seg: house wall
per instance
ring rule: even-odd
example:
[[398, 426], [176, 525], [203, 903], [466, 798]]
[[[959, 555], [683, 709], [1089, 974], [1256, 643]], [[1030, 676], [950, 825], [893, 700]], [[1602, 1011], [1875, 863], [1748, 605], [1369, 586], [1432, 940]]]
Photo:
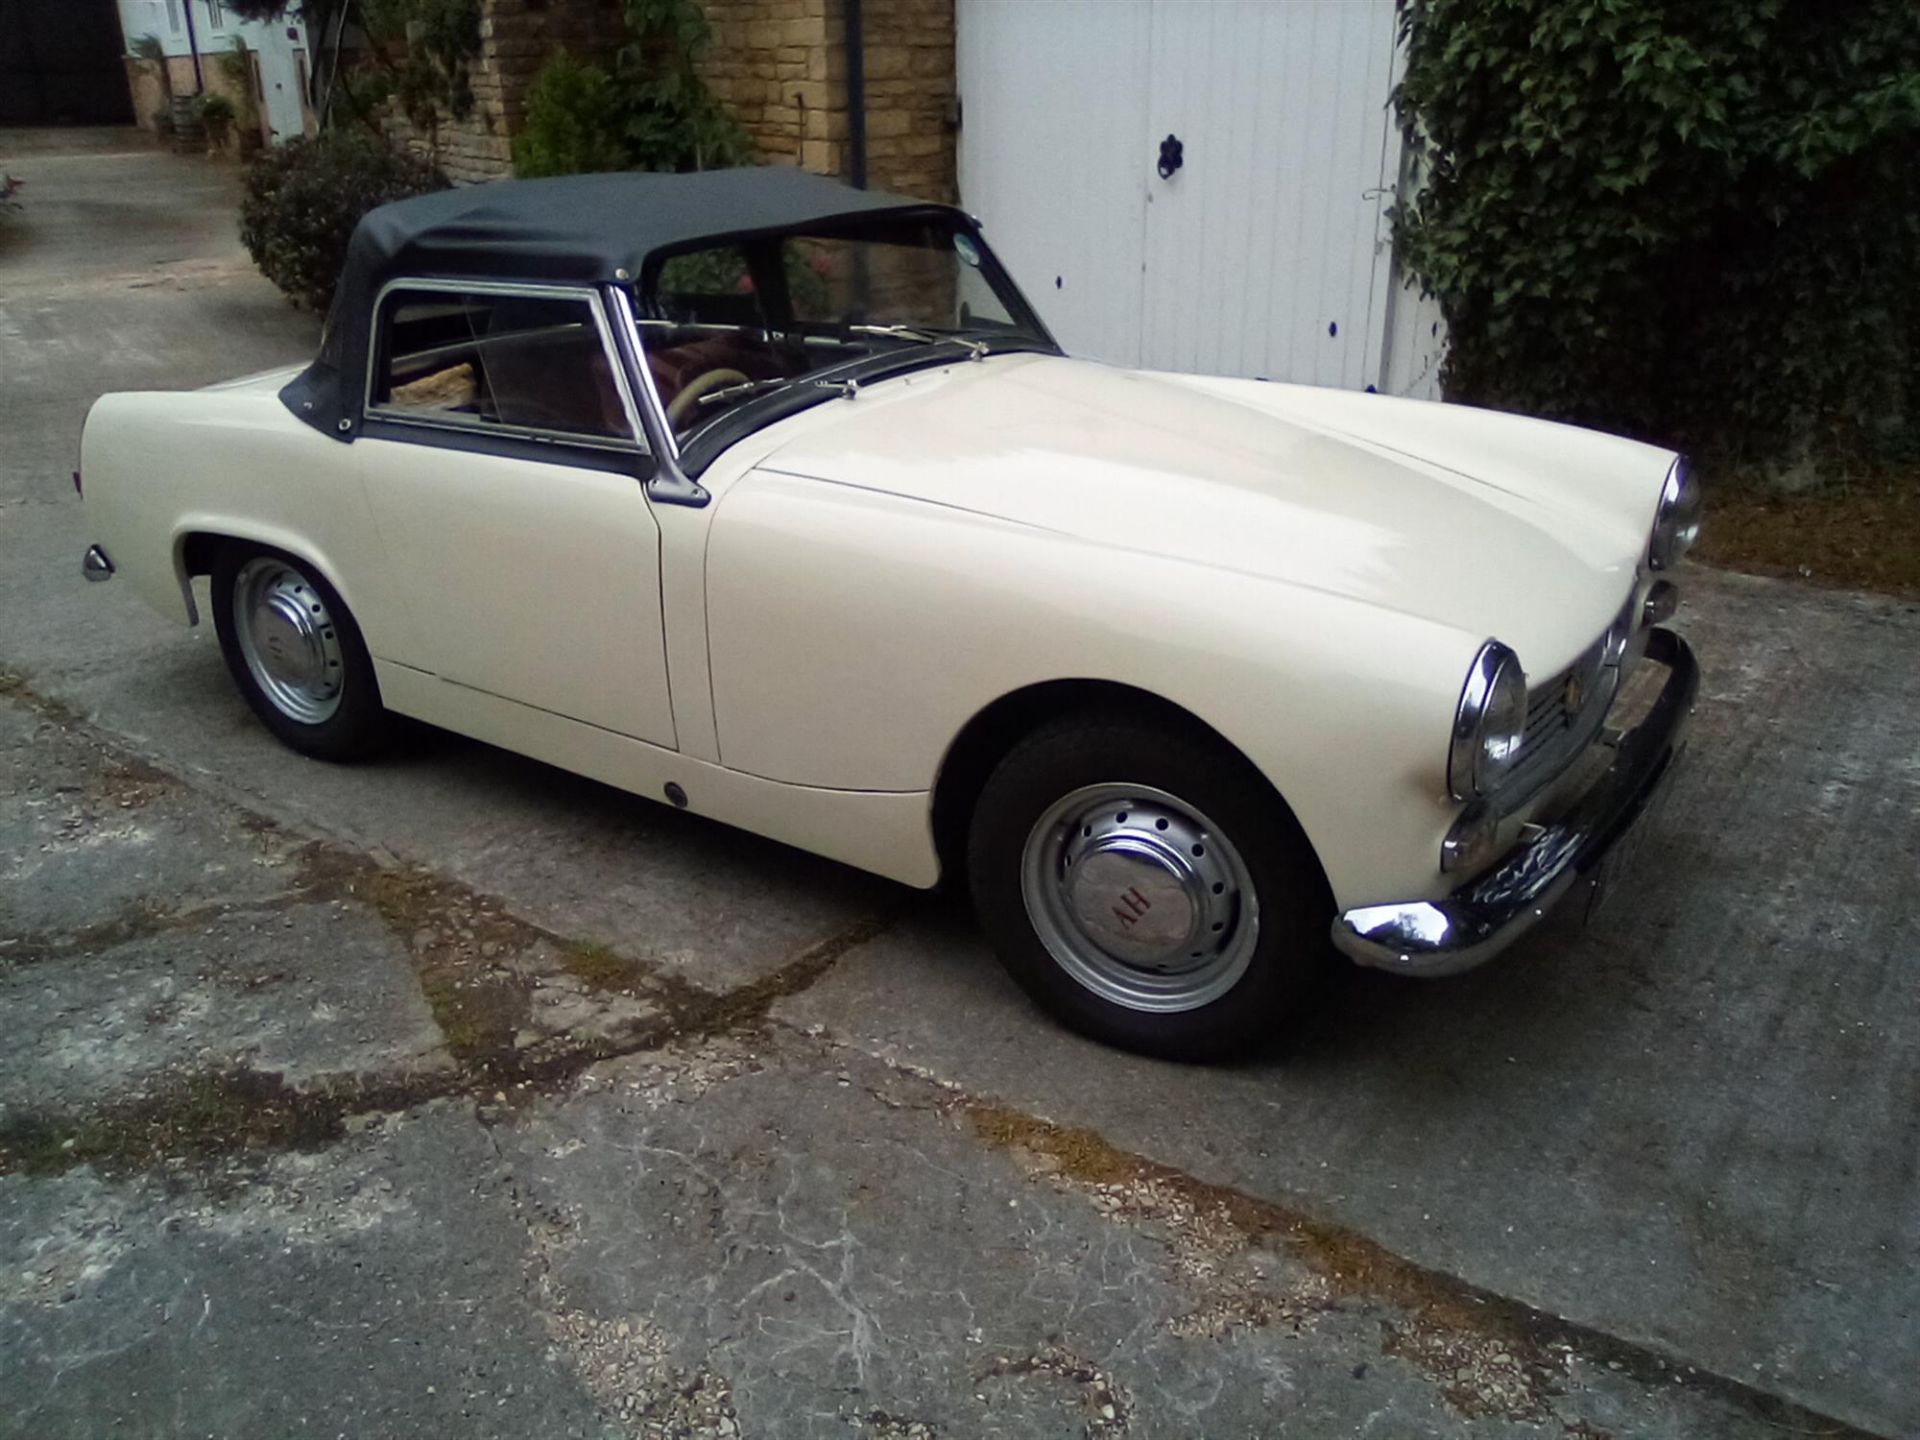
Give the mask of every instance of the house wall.
[[[202, 87], [229, 95], [240, 109], [239, 88], [227, 80], [219, 60], [230, 52], [237, 36], [258, 56], [263, 137], [273, 142], [306, 132], [312, 127], [301, 76], [301, 58], [310, 54], [305, 27], [292, 17], [273, 23], [242, 21], [214, 0], [117, 0], [120, 23], [129, 54], [134, 41], [147, 33], [158, 37], [166, 54], [172, 93], [179, 96], [197, 93], [191, 47], [199, 50]], [[130, 60], [126, 62], [136, 124], [147, 130], [155, 129], [155, 114], [165, 102], [157, 63]], [[186, 22], [187, 6], [192, 5], [193, 32], [190, 38]]]
[[[702, 71], [715, 93], [736, 112], [766, 163], [798, 164], [819, 174], [846, 175], [849, 162], [844, 0], [704, 0], [714, 37]], [[455, 182], [467, 183], [511, 174], [511, 139], [524, 121], [526, 98], [546, 57], [561, 47], [580, 58], [609, 60], [626, 38], [622, 8], [601, 0], [548, 0], [543, 6], [522, 0], [483, 0], [480, 55], [468, 73], [476, 101], [471, 116], [423, 131], [395, 112], [384, 119], [388, 134], [423, 155], [432, 155]], [[954, 0], [865, 0], [864, 22], [868, 107], [868, 175], [871, 186], [933, 199], [954, 198]]]

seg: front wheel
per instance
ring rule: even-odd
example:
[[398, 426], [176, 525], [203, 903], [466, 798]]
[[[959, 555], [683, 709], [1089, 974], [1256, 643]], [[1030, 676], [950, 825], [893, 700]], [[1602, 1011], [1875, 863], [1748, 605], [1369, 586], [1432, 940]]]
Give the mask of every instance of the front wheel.
[[1066, 1025], [1103, 1042], [1171, 1059], [1224, 1059], [1271, 1039], [1299, 1014], [1332, 957], [1327, 927], [1333, 906], [1317, 861], [1294, 819], [1252, 765], [1220, 743], [1179, 724], [1148, 717], [1111, 719], [1082, 716], [1054, 721], [1015, 746], [989, 778], [976, 807], [969, 842], [969, 870], [978, 917], [1006, 967], [1027, 992]]
[[317, 758], [339, 761], [364, 757], [377, 749], [386, 736], [387, 723], [370, 657], [351, 614], [329, 583], [299, 560], [276, 550], [232, 543], [217, 555], [211, 579], [215, 625], [223, 655], [240, 691], [262, 723], [289, 747]]

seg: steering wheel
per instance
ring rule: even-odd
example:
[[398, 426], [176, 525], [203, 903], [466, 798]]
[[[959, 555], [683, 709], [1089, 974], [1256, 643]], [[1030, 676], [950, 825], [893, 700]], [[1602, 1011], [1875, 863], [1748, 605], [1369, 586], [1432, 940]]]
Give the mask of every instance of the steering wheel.
[[678, 429], [702, 396], [730, 384], [750, 383], [750, 377], [735, 368], [721, 367], [703, 372], [683, 386], [668, 407], [667, 418], [672, 426]]

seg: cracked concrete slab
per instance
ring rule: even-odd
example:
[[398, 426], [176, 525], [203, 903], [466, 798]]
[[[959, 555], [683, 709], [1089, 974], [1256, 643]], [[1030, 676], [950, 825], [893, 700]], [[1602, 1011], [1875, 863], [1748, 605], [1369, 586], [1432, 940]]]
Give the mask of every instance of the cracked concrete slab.
[[103, 747], [68, 723], [0, 693], [0, 962], [98, 927], [103, 916], [152, 917], [263, 902], [287, 892], [292, 845], [247, 824], [246, 817], [195, 794], [170, 775]]
[[550, 1340], [525, 1302], [524, 1230], [511, 1209], [497, 1156], [469, 1106], [444, 1102], [365, 1132], [322, 1154], [290, 1154], [218, 1183], [105, 1182], [87, 1170], [53, 1178], [0, 1177], [0, 1351], [8, 1381], [0, 1390], [0, 1435], [85, 1440], [109, 1434], [414, 1436], [603, 1437], [608, 1433], [583, 1385], [549, 1358]]
[[1446, 1324], [1343, 1289], [1287, 1245], [1255, 1233], [1226, 1206], [1139, 1168], [1078, 1174], [1073, 1152], [995, 1143], [964, 1096], [859, 1056], [778, 1037], [757, 1046], [722, 1040], [596, 1066], [573, 1096], [524, 1109], [494, 1129], [532, 1235], [537, 1296], [565, 1354], [635, 1433], [702, 1396], [746, 1433], [803, 1436], [922, 1433], [965, 1436], [1313, 1434], [1733, 1436], [1775, 1433], [1753, 1410], [1685, 1382], [1648, 1385], [1578, 1351], [1458, 1318]]
[[11, 1041], [0, 1053], [0, 1117], [22, 1110], [72, 1111], [135, 1094], [168, 1076], [242, 1069], [275, 1074], [297, 1090], [331, 1078], [398, 1083], [445, 1069], [452, 1063], [405, 951], [375, 915], [335, 901], [261, 911], [235, 911], [206, 924], [134, 940], [108, 948], [0, 969], [0, 1008], [8, 1017]]

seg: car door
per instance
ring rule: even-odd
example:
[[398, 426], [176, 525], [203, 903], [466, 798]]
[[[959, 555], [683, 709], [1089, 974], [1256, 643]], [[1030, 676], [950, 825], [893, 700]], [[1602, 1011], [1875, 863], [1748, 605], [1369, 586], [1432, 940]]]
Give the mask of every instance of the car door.
[[675, 743], [666, 667], [660, 584], [660, 535], [642, 485], [651, 468], [597, 293], [588, 288], [488, 285], [465, 282], [395, 282], [384, 289], [376, 307], [366, 411], [357, 450], [365, 490], [406, 615], [381, 657], [471, 688], [665, 746]]

